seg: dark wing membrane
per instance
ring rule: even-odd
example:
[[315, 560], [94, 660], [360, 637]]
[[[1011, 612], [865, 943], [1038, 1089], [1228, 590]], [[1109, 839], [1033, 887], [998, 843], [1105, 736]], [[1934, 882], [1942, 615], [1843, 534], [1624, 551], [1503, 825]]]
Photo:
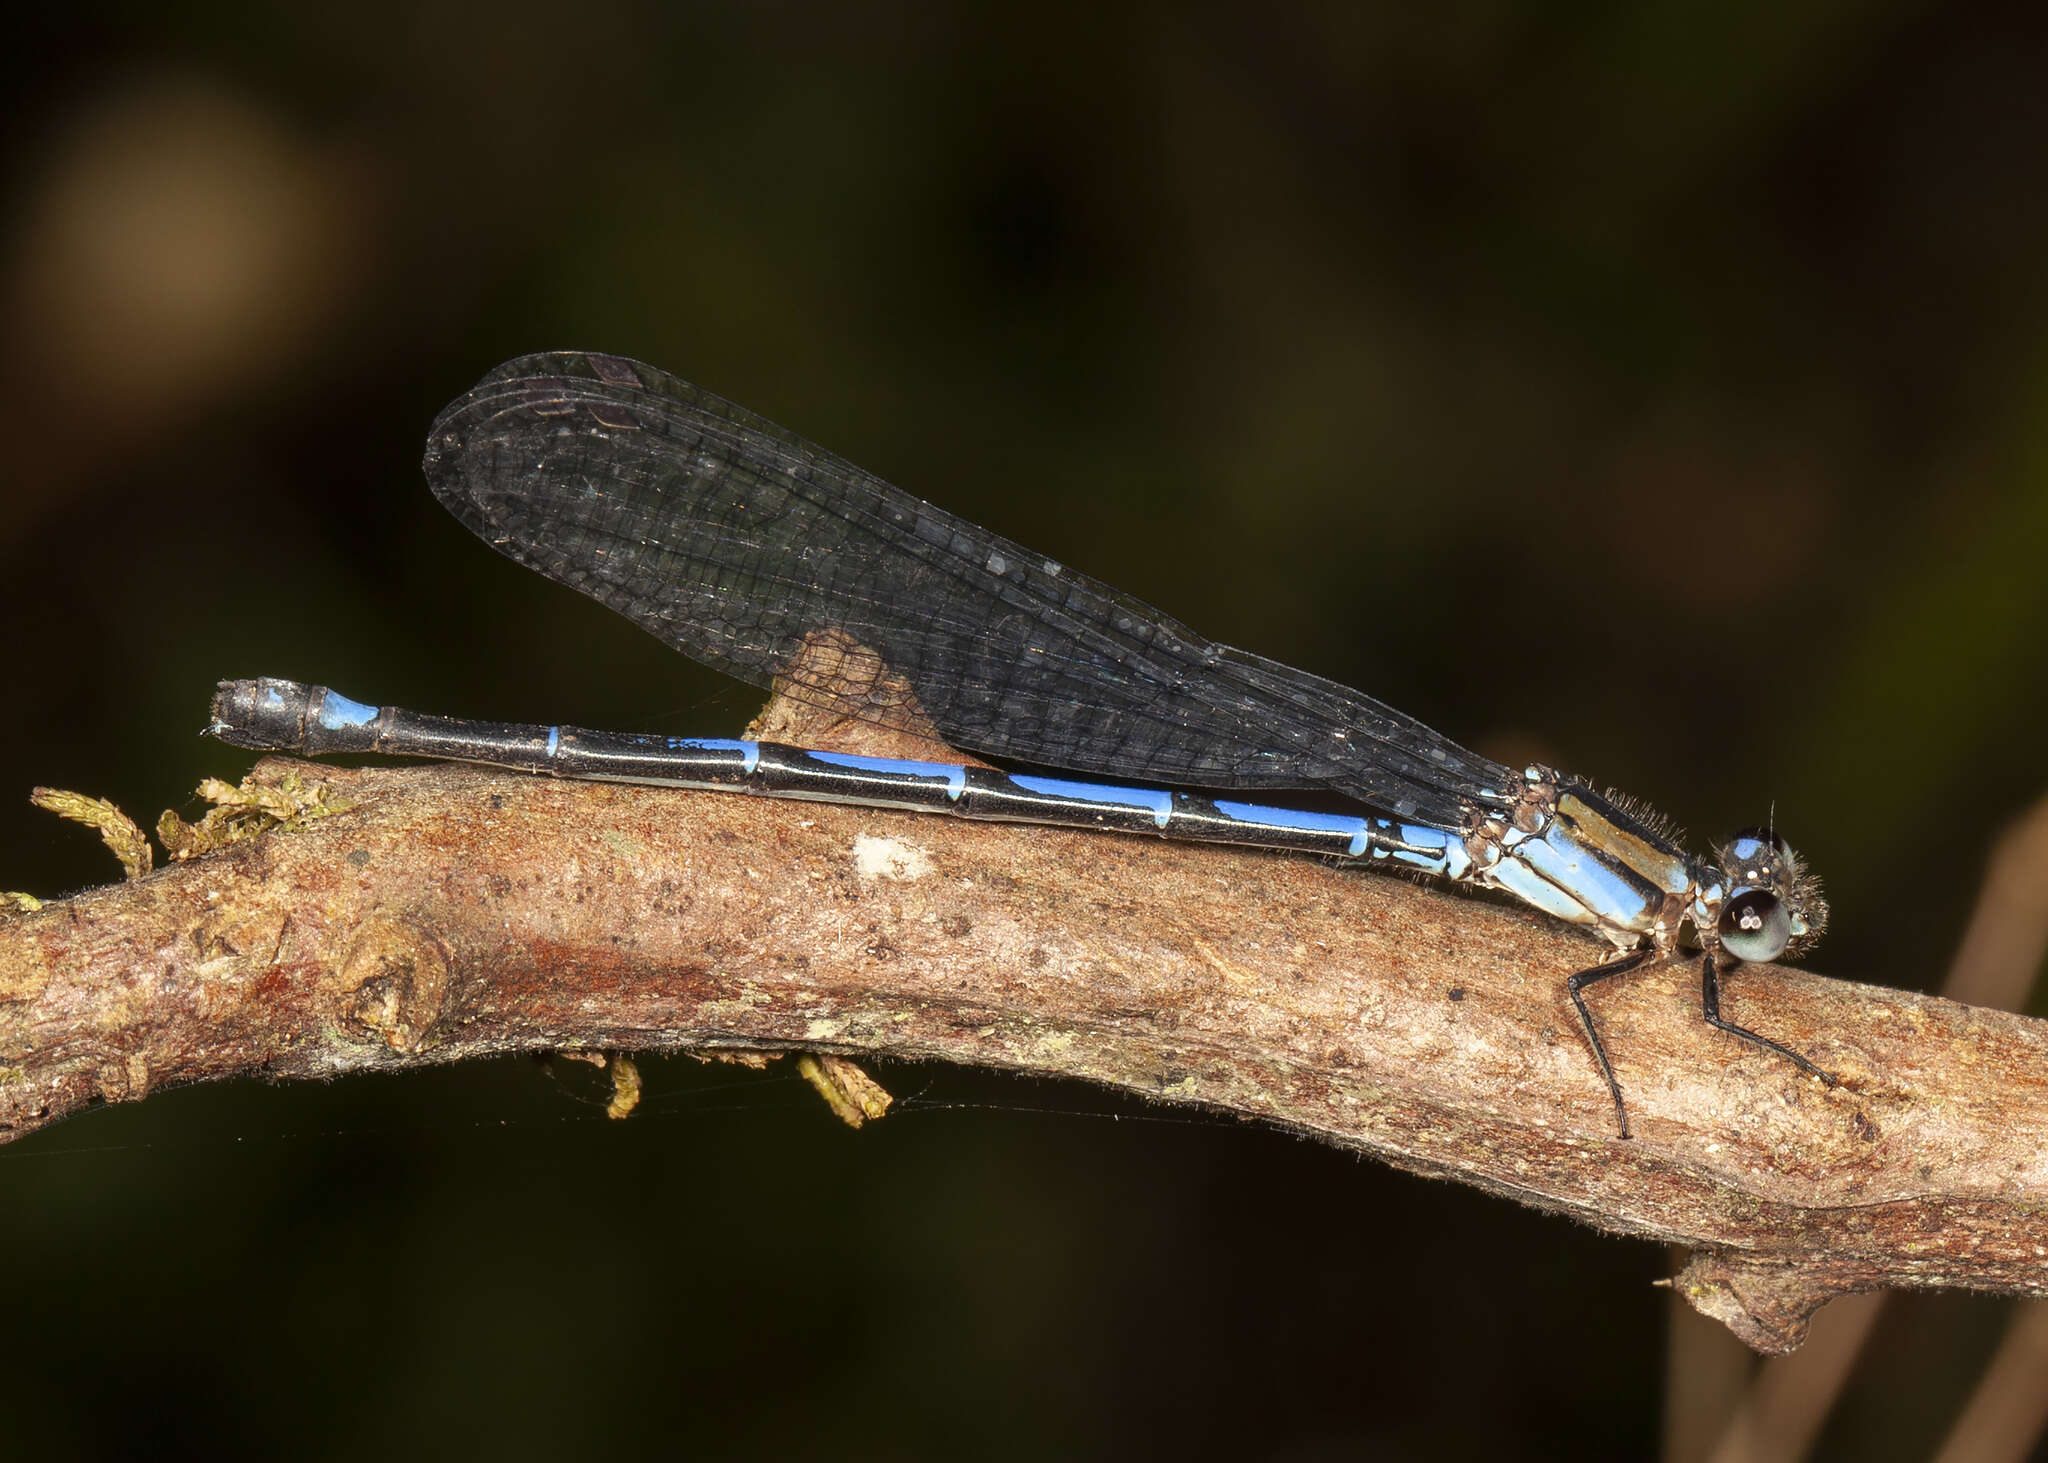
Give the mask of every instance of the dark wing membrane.
[[[645, 365], [599, 354], [549, 353], [506, 362], [440, 416], [430, 435], [424, 469], [436, 495], [467, 527], [512, 559], [611, 607], [689, 656], [763, 687], [789, 674], [808, 635], [835, 628], [875, 652], [910, 684], [929, 719], [955, 744], [986, 755], [1112, 777], [1209, 787], [1328, 789], [1400, 815], [1455, 827], [1470, 806], [1503, 807], [1511, 775], [1398, 712], [1341, 685], [1201, 638], [1143, 603], [895, 488], [751, 413]], [[911, 722], [871, 681], [840, 684], [814, 674], [784, 691], [892, 726]]]

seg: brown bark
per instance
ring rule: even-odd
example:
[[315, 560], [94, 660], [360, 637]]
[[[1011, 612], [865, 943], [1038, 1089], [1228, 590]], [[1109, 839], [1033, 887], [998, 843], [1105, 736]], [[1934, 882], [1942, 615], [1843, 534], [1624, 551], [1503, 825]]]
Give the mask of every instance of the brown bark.
[[[716, 794], [559, 782], [450, 767], [347, 769], [268, 760], [259, 778], [296, 768], [348, 810], [0, 922], [0, 1134], [20, 1136], [98, 1100], [133, 1101], [159, 1087], [237, 1075], [325, 1077], [516, 1051], [752, 1048], [963, 1063], [1088, 1081], [1277, 1125], [1594, 1224], [1694, 1251], [1675, 1285], [1759, 1350], [1790, 1350], [1816, 1307], [1836, 1294], [1892, 1286], [2048, 1292], [2048, 1022], [1771, 967], [1738, 971], [1724, 982], [1724, 1012], [1812, 1055], [1843, 1080], [1833, 1089], [1702, 1024], [1691, 963], [1670, 962], [1592, 993], [1638, 1135], [1625, 1143], [1564, 993], [1563, 978], [1598, 955], [1584, 937], [1519, 909], [1287, 856]], [[930, 757], [935, 749], [778, 703], [782, 739]]]

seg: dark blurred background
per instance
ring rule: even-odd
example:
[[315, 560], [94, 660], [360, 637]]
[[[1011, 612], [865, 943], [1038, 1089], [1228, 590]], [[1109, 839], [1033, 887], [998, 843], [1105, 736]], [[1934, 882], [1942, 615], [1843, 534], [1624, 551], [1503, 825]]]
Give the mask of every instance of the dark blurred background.
[[[512, 4], [44, 6], [10, 24], [0, 351], [0, 603], [10, 712], [0, 723], [0, 887], [52, 896], [114, 875], [92, 837], [26, 806], [38, 782], [110, 796], [144, 822], [254, 759], [196, 737], [216, 678], [276, 673], [462, 714], [725, 734], [759, 701], [477, 544], [429, 499], [416, 465], [431, 416], [503, 357], [571, 345], [637, 355], [754, 408], [898, 483], [1145, 597], [1210, 634], [1356, 684], [1505, 760], [1538, 755], [1646, 796], [1704, 838], [1771, 814], [1827, 878], [1836, 918], [1815, 969], [1913, 988], [1938, 985], [1998, 831], [2041, 792], [2048, 587], [2048, 15], [1959, 4], [1815, 3], [963, 9], [791, 3], [719, 9]], [[592, 1080], [521, 1061], [330, 1086], [196, 1088], [81, 1117], [0, 1152], [0, 1286], [12, 1324], [0, 1413], [21, 1455], [664, 1452], [949, 1457], [1649, 1455], [1663, 1437], [1670, 1256], [1282, 1135], [1196, 1121], [1096, 1092], [933, 1069], [880, 1070], [913, 1110], [855, 1135], [788, 1077], [652, 1059], [643, 1115], [607, 1124]], [[2006, 1320], [1999, 1302], [1953, 1296], [1894, 1303], [1818, 1442], [1823, 1458], [1919, 1458], [1941, 1437]]]

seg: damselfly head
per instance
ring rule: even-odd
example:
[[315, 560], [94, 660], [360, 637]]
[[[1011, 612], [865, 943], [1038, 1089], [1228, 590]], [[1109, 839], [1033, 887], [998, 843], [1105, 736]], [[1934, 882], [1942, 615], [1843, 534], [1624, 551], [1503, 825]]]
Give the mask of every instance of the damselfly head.
[[1813, 944], [1825, 930], [1828, 910], [1817, 881], [1793, 850], [1770, 828], [1750, 828], [1735, 835], [1716, 852], [1726, 891], [1714, 917], [1714, 939], [1728, 954], [1746, 962], [1765, 963], [1796, 954]]

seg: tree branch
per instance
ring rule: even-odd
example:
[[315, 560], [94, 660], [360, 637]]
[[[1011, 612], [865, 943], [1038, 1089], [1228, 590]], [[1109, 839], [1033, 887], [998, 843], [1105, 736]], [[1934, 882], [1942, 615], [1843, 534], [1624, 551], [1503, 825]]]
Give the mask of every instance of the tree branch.
[[[1690, 962], [1668, 962], [1595, 993], [1638, 1138], [1618, 1141], [1610, 1102], [1568, 1006], [1563, 979], [1596, 953], [1584, 937], [1521, 910], [1295, 857], [735, 796], [514, 777], [458, 767], [343, 769], [267, 759], [255, 779], [316, 778], [346, 810], [0, 922], [0, 1133], [15, 1138], [97, 1101], [134, 1101], [161, 1087], [238, 1075], [314, 1078], [533, 1050], [762, 1049], [958, 1063], [1081, 1080], [1267, 1122], [1623, 1233], [1691, 1248], [1682, 1293], [1762, 1351], [1796, 1347], [1812, 1311], [1835, 1294], [1891, 1286], [2048, 1292], [2048, 1022], [1779, 969], [1741, 970], [1725, 981], [1727, 1012], [1810, 1054], [1843, 1079], [1835, 1090], [1702, 1024]], [[901, 756], [958, 755], [778, 701], [769, 711], [778, 738]]]

